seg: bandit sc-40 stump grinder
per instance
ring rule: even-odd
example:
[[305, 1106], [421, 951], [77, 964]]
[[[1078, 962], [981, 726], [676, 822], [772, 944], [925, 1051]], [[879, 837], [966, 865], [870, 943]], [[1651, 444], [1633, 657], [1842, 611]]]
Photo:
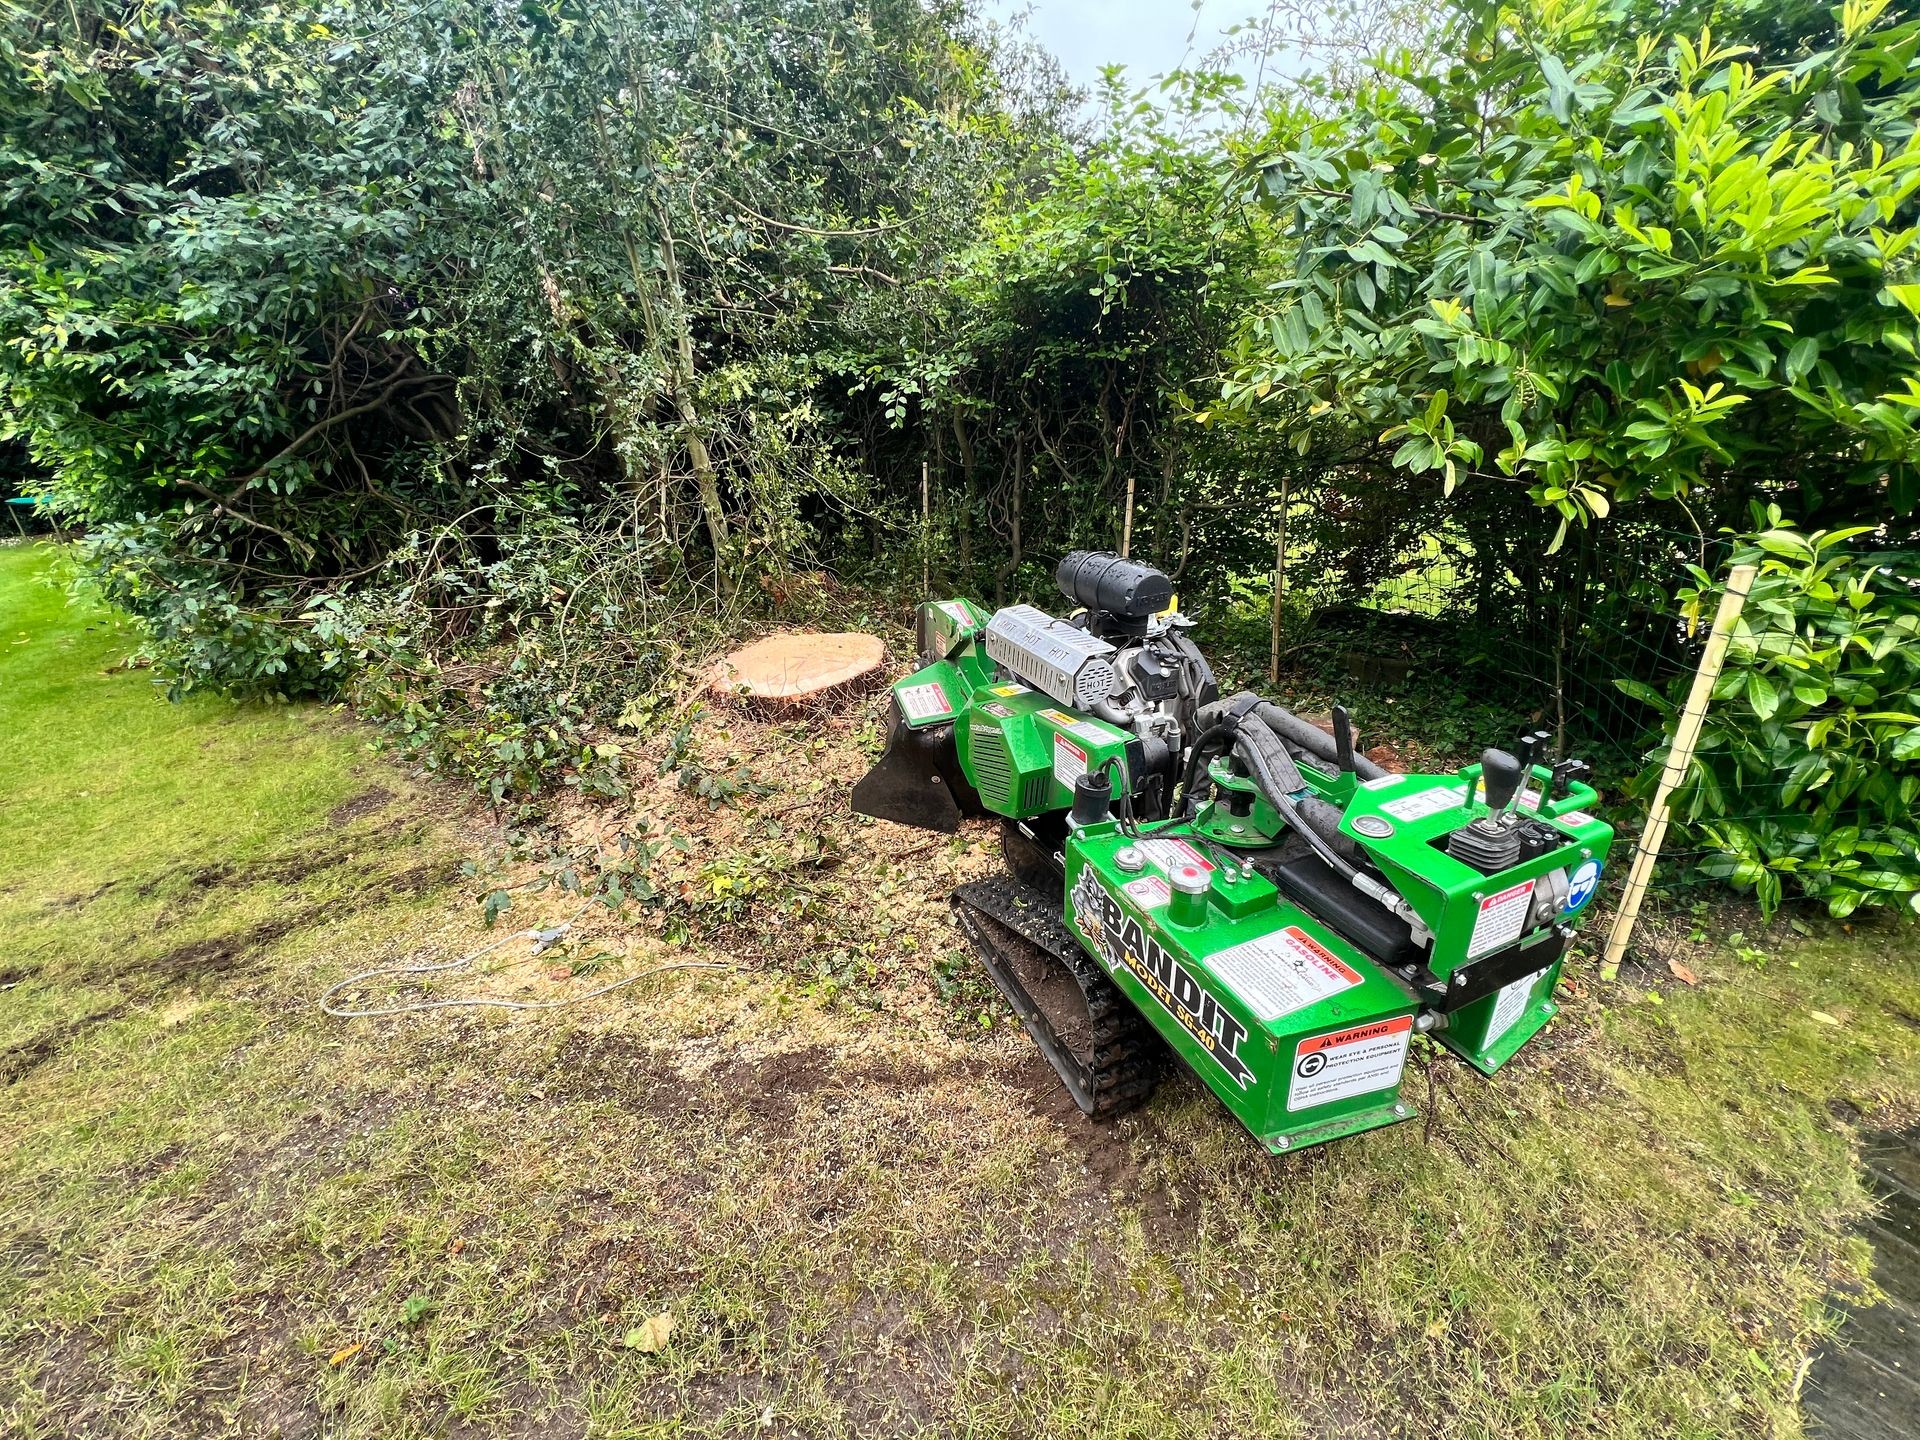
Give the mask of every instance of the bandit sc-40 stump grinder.
[[1546, 1025], [1568, 940], [1593, 896], [1613, 837], [1579, 761], [1539, 764], [1545, 734], [1523, 736], [1518, 755], [1492, 748], [1453, 775], [1388, 773], [1355, 751], [1348, 713], [1335, 707], [1330, 733], [1248, 692], [1224, 699], [1162, 572], [1107, 553], [1073, 552], [1058, 566], [1057, 584], [1080, 609], [1065, 619], [1022, 604], [989, 613], [964, 598], [925, 603], [918, 613], [920, 668], [891, 687], [893, 725], [886, 754], [852, 792], [856, 812], [938, 831], [955, 832], [964, 814], [1000, 816], [1008, 874], [963, 886], [952, 898], [958, 921], [1022, 1022], [1087, 1115], [1114, 1116], [1149, 1096], [1172, 1050], [1270, 1151], [1289, 1152], [1412, 1117], [1400, 1086], [1412, 1035], [1423, 1033], [1489, 1075]]

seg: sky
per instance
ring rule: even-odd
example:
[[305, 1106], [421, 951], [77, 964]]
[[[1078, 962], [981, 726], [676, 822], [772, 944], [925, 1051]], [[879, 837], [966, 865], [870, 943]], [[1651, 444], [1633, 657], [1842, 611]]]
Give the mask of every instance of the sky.
[[1028, 32], [1061, 60], [1071, 81], [1090, 89], [1098, 83], [1101, 65], [1123, 62], [1136, 85], [1204, 55], [1225, 41], [1224, 30], [1265, 8], [1258, 0], [1201, 0], [1197, 10], [1190, 0], [985, 0], [984, 13], [1003, 22], [1030, 8]]

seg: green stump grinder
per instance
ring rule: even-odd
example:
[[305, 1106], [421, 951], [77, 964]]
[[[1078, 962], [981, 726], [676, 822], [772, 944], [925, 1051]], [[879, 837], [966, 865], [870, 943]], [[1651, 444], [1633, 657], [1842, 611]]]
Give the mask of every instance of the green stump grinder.
[[926, 603], [919, 611], [920, 668], [891, 687], [893, 726], [885, 755], [852, 792], [856, 812], [937, 831], [956, 832], [963, 816], [999, 816], [1008, 874], [964, 886], [952, 897], [958, 922], [1022, 1022], [1088, 1116], [1113, 1116], [1148, 1098], [1172, 1050], [1271, 1152], [1289, 1152], [1412, 1117], [1400, 1086], [1412, 1036], [1423, 1034], [1490, 1075], [1548, 1023], [1566, 946], [1596, 891], [1614, 832], [1590, 810], [1597, 798], [1582, 762], [1539, 763], [1547, 736], [1539, 731], [1450, 775], [1389, 773], [1355, 751], [1348, 713], [1334, 707], [1330, 732], [1248, 692], [1224, 699], [1162, 572], [1107, 553], [1072, 552], [1059, 564], [1057, 584], [1078, 609], [1065, 619], [1022, 604], [989, 613], [965, 598]]

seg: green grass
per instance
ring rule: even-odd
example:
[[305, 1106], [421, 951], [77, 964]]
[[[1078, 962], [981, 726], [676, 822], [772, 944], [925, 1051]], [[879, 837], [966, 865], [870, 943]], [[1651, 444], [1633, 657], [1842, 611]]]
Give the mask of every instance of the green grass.
[[[1854, 1128], [1906, 1121], [1920, 1102], [1920, 975], [1906, 931], [1863, 929], [1771, 943], [1766, 965], [1689, 951], [1706, 984], [1594, 988], [1585, 964], [1554, 1028], [1492, 1082], [1426, 1054], [1407, 1095], [1433, 1118], [1279, 1161], [1267, 1159], [1191, 1081], [1168, 1085], [1145, 1112], [1099, 1131], [1066, 1114], [1015, 1032], [952, 1023], [931, 976], [955, 943], [940, 904], [956, 851], [915, 852], [885, 831], [777, 793], [701, 822], [697, 862], [816, 830], [851, 852], [898, 845], [881, 885], [820, 870], [805, 883], [871, 962], [864, 987], [808, 981], [809, 931], [768, 948], [778, 895], [708, 947], [740, 968], [648, 981], [592, 1005], [541, 1015], [443, 1012], [378, 1022], [335, 1022], [310, 1003], [334, 978], [386, 959], [450, 954], [480, 933], [456, 864], [487, 849], [485, 827], [365, 751], [363, 735], [325, 711], [162, 703], [143, 674], [114, 669], [130, 638], [44, 585], [52, 551], [0, 548], [0, 728], [16, 742], [0, 790], [0, 1240], [0, 1432], [10, 1436], [845, 1435], [1120, 1436], [1124, 1435], [1794, 1436], [1797, 1375], [1865, 1258], [1845, 1230], [1867, 1203], [1853, 1167]], [[847, 736], [809, 733], [809, 763], [761, 770], [795, 793], [854, 761]], [[627, 1347], [626, 1333], [661, 1311], [677, 1322], [661, 1354]], [[743, 724], [708, 736], [716, 753], [749, 753], [769, 737]], [[377, 787], [392, 799], [349, 820], [338, 806]], [[660, 943], [609, 924], [593, 943]]]

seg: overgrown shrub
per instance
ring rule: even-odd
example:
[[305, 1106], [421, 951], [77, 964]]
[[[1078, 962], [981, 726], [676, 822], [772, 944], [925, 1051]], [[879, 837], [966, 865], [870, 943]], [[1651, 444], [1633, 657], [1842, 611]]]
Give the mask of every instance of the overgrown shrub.
[[[1674, 798], [1676, 843], [1708, 850], [1698, 868], [1753, 892], [1769, 914], [1791, 886], [1843, 917], [1864, 904], [1906, 904], [1920, 912], [1920, 833], [1911, 810], [1920, 793], [1920, 551], [1856, 549], [1872, 527], [1806, 534], [1774, 527], [1741, 543], [1733, 562], [1760, 566], [1727, 653], [1693, 762]], [[1695, 585], [1681, 593], [1686, 612], [1696, 626], [1709, 622], [1718, 603], [1720, 578], [1695, 570]], [[1682, 676], [1663, 694], [1629, 680], [1620, 685], [1673, 719], [1689, 682]], [[1665, 745], [1652, 752], [1635, 790], [1649, 797], [1666, 763]]]

